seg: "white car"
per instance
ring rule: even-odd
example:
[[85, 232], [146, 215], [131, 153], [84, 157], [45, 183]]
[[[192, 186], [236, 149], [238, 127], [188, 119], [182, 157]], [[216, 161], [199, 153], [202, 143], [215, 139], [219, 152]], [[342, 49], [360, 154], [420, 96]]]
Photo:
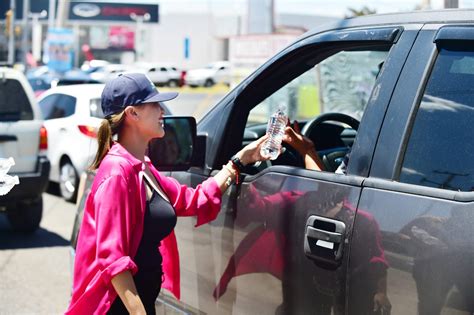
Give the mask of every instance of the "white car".
[[107, 65], [100, 66], [93, 69], [92, 72], [88, 72], [88, 75], [89, 73], [91, 79], [101, 82], [106, 82], [116, 77], [121, 73], [128, 72], [133, 72], [134, 68], [130, 65], [118, 64], [105, 64]]
[[15, 230], [23, 232], [33, 232], [38, 228], [42, 217], [43, 206], [42, 193], [46, 190], [50, 168], [50, 163], [46, 156], [48, 145], [47, 133], [43, 123], [40, 110], [33, 91], [25, 76], [20, 71], [8, 68], [0, 67], [0, 158], [13, 158], [14, 164], [7, 175], [18, 176], [20, 182], [5, 195], [0, 196], [0, 211], [5, 210], [9, 221]]
[[230, 87], [231, 80], [230, 63], [226, 61], [219, 61], [208, 64], [205, 68], [189, 70], [186, 74], [185, 81], [186, 85], [193, 87], [201, 86], [208, 87], [212, 86], [219, 83], [229, 85]]
[[[103, 117], [100, 98], [105, 84], [84, 84], [80, 85], [59, 86], [46, 91], [38, 101], [45, 120], [44, 124], [48, 132], [49, 142], [48, 157], [51, 162], [50, 182], [59, 183], [59, 191], [63, 198], [69, 201], [75, 201], [77, 193], [77, 188], [80, 176], [92, 163], [97, 149], [97, 132]], [[165, 114], [170, 114], [169, 110], [165, 107]]]
[[177, 69], [174, 65], [170, 64], [162, 63], [136, 63], [137, 71], [141, 71], [145, 73], [151, 80], [155, 85], [160, 86], [165, 86], [176, 87], [181, 85], [181, 71]]

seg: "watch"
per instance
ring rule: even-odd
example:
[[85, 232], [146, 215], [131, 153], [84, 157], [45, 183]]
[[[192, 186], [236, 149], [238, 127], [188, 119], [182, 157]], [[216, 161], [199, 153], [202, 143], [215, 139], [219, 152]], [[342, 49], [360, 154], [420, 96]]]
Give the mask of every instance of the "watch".
[[241, 173], [245, 166], [242, 163], [239, 157], [235, 155], [233, 156], [232, 156], [230, 160], [238, 170], [239, 173]]

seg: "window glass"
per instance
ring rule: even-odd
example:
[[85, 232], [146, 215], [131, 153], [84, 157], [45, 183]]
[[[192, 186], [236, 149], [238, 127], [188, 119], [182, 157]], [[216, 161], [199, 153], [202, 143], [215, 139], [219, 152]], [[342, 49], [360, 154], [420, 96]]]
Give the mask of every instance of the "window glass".
[[48, 118], [50, 114], [58, 97], [58, 95], [56, 94], [52, 94], [47, 96], [40, 101], [39, 102], [39, 106], [42, 113], [43, 119], [46, 119], [47, 116]]
[[104, 115], [102, 111], [101, 104], [101, 99], [99, 98], [95, 98], [97, 99], [92, 99], [91, 98], [89, 107], [90, 109], [90, 115], [91, 117], [102, 118], [100, 119], [104, 118]]
[[29, 100], [26, 94], [22, 85], [18, 80], [10, 79], [6, 79], [4, 80], [0, 80], [0, 121], [33, 120], [33, 111]]
[[68, 95], [58, 94], [53, 94], [43, 99], [40, 103], [40, 107], [43, 114], [43, 119], [54, 119], [67, 117], [74, 114], [76, 105], [76, 98]]
[[388, 54], [388, 50], [358, 51], [342, 51], [331, 56], [282, 87], [258, 105], [251, 110], [247, 122], [247, 126], [265, 123], [270, 116], [280, 104], [284, 104], [288, 111], [288, 115], [291, 120], [305, 121], [314, 118], [321, 113], [334, 112], [344, 113], [360, 120], [371, 93], [379, 70]]
[[474, 160], [471, 155], [474, 150], [474, 139], [472, 135], [472, 125], [474, 121], [474, 51], [460, 51], [441, 49], [428, 82], [417, 113], [405, 154], [402, 168], [400, 174], [400, 181], [414, 184], [451, 190], [470, 191], [474, 190]]

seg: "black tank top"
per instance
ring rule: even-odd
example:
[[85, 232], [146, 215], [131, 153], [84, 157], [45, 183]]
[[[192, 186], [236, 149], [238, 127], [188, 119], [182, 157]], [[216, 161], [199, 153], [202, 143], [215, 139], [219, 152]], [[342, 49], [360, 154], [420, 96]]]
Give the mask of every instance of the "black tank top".
[[[136, 255], [134, 260], [138, 267], [138, 271], [134, 276], [134, 281], [139, 295], [145, 307], [147, 314], [155, 314], [155, 301], [159, 294], [162, 282], [162, 257], [158, 249], [160, 243], [165, 237], [169, 235], [174, 228], [177, 220], [175, 212], [171, 204], [153, 189], [152, 197], [147, 202], [144, 216], [143, 235]], [[107, 314], [129, 314], [119, 296], [114, 301]]]

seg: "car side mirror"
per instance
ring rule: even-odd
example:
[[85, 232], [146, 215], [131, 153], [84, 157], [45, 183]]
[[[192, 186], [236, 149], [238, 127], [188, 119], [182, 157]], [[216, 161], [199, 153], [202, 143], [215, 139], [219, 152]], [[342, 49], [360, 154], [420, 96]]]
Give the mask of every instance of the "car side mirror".
[[148, 147], [148, 155], [153, 165], [160, 171], [187, 171], [192, 165], [193, 157], [193, 153], [196, 141], [196, 123], [195, 118], [182, 116], [164, 116], [164, 122], [165, 136], [162, 138], [155, 138], [150, 141]]

